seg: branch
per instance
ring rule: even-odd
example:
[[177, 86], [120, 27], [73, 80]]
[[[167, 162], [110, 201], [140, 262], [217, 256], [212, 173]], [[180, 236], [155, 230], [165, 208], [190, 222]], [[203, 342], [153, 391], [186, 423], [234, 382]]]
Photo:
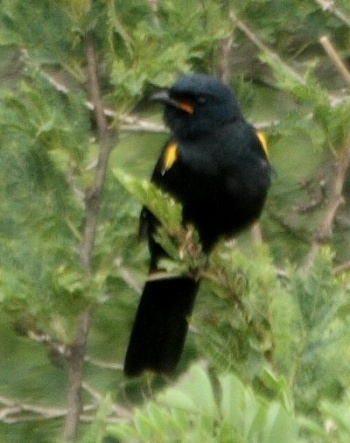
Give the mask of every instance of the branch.
[[[64, 408], [44, 406], [11, 399], [4, 396], [0, 396], [0, 422], [7, 424], [49, 420], [65, 417], [69, 411]], [[91, 423], [95, 421], [96, 419], [95, 411], [97, 410], [97, 406], [103, 399], [102, 395], [88, 385], [84, 383], [83, 387], [92, 397], [95, 401], [96, 404], [91, 403], [85, 404], [82, 408], [83, 413], [80, 417], [82, 421]], [[104, 420], [108, 423], [118, 423], [118, 422], [132, 419], [133, 415], [129, 410], [121, 406], [116, 403], [112, 403], [113, 416], [108, 417]]]
[[340, 74], [344, 79], [346, 83], [350, 86], [350, 74], [340, 57], [327, 36], [322, 36], [319, 40], [324, 49], [331, 60], [334, 64]]
[[86, 36], [85, 42], [88, 67], [89, 88], [94, 106], [95, 115], [97, 124], [97, 128], [99, 137], [100, 147], [93, 186], [90, 189], [86, 190], [85, 197], [86, 218], [83, 239], [81, 246], [81, 259], [87, 273], [91, 274], [91, 264], [92, 252], [95, 240], [95, 234], [100, 206], [103, 186], [110, 152], [112, 147], [105, 114], [101, 99], [101, 94], [97, 74], [97, 63], [95, 51], [95, 44], [93, 35], [90, 31]]
[[350, 136], [349, 136], [342, 153], [336, 164], [336, 169], [330, 193], [329, 202], [327, 206], [322, 220], [316, 232], [309, 252], [306, 258], [305, 263], [306, 269], [308, 269], [321, 246], [329, 240], [332, 234], [332, 230], [335, 218], [339, 207], [344, 203], [343, 190], [344, 184], [350, 165]]
[[[101, 99], [101, 95], [97, 72], [97, 63], [94, 37], [91, 31], [85, 35], [85, 42], [89, 87], [92, 101], [94, 108], [100, 146], [94, 181], [90, 189], [87, 189], [85, 193], [85, 210], [86, 214], [85, 223], [80, 253], [82, 264], [88, 279], [91, 276], [92, 270], [92, 252], [94, 247], [95, 241], [96, 230], [102, 197], [102, 193], [111, 147], [111, 143], [106, 118]], [[68, 412], [66, 417], [64, 433], [64, 441], [68, 443], [73, 443], [76, 439], [82, 405], [81, 395], [86, 347], [92, 311], [91, 306], [81, 313], [77, 321], [77, 328], [76, 337], [74, 342], [70, 349], [69, 368]]]
[[[13, 423], [42, 420], [45, 420], [62, 417], [67, 414], [67, 410], [63, 408], [56, 408], [44, 406], [41, 406], [7, 398], [8, 397], [0, 396], [0, 422], [5, 423]], [[83, 411], [88, 412], [96, 409], [96, 406], [89, 404], [84, 406]], [[91, 418], [91, 421], [95, 419], [94, 414]]]
[[69, 369], [68, 406], [68, 411], [66, 417], [64, 433], [64, 441], [68, 443], [72, 443], [76, 441], [76, 437], [78, 428], [80, 415], [82, 407], [81, 390], [83, 377], [85, 352], [86, 348], [86, 344], [91, 317], [90, 308], [79, 315], [75, 342], [73, 344], [70, 348]]

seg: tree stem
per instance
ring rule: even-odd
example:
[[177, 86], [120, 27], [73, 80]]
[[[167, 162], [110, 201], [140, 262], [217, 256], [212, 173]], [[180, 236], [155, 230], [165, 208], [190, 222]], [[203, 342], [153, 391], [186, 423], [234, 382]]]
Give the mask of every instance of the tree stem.
[[[101, 203], [103, 186], [108, 163], [109, 156], [111, 149], [111, 142], [106, 119], [101, 98], [101, 93], [98, 79], [97, 68], [97, 61], [95, 45], [95, 39], [93, 34], [90, 30], [85, 37], [85, 41], [89, 87], [89, 91], [94, 108], [100, 146], [94, 180], [92, 186], [85, 191], [85, 223], [80, 252], [81, 256], [81, 263], [89, 280], [92, 275], [92, 255], [95, 243], [96, 230]], [[67, 443], [72, 443], [76, 441], [80, 415], [82, 408], [82, 401], [81, 396], [84, 371], [84, 362], [86, 350], [86, 345], [91, 318], [92, 310], [90, 305], [86, 310], [82, 312], [78, 318], [75, 341], [70, 347], [69, 370], [68, 403], [68, 410], [66, 418], [64, 434], [64, 441]]]
[[71, 348], [71, 354], [69, 360], [69, 379], [68, 402], [68, 406], [65, 424], [64, 437], [64, 441], [67, 443], [74, 443], [76, 439], [82, 405], [81, 395], [83, 378], [84, 362], [86, 342], [88, 334], [91, 315], [90, 310], [87, 310], [82, 313], [78, 319], [78, 327], [75, 341]]

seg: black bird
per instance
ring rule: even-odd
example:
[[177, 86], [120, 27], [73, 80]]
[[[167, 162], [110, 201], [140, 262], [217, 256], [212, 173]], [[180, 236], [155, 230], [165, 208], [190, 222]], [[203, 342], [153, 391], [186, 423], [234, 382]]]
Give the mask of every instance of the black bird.
[[[183, 222], [193, 224], [197, 229], [203, 250], [207, 254], [220, 238], [233, 236], [257, 220], [263, 208], [273, 169], [270, 165], [264, 140], [244, 118], [234, 95], [229, 87], [213, 77], [201, 74], [194, 74], [180, 78], [170, 89], [156, 93], [152, 98], [165, 106], [164, 119], [171, 132], [170, 138], [165, 145], [157, 162], [151, 180], [183, 205]], [[137, 376], [144, 370], [151, 370], [160, 373], [169, 373], [174, 369], [180, 358], [188, 328], [188, 318], [191, 314], [199, 282], [186, 275], [147, 281], [144, 288], [131, 335], [125, 362], [124, 371], [127, 376]], [[159, 259], [165, 253], [153, 238], [159, 222], [147, 208], [142, 209], [139, 229], [147, 236], [151, 255], [150, 274], [157, 272]]]

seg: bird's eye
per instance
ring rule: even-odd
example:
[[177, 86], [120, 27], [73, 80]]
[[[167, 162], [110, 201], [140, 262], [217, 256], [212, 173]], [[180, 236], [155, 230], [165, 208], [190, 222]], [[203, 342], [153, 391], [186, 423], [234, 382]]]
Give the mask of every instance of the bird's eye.
[[202, 105], [206, 104], [208, 99], [206, 98], [208, 97], [202, 96], [198, 96], [196, 100], [197, 104]]

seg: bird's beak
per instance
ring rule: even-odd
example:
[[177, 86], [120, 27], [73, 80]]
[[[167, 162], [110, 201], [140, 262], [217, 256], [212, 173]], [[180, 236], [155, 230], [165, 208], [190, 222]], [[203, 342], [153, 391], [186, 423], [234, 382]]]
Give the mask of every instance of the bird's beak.
[[194, 111], [194, 105], [191, 103], [187, 101], [176, 100], [171, 97], [168, 90], [162, 90], [152, 95], [150, 98], [151, 101], [156, 101], [182, 110], [187, 113], [192, 114]]
[[161, 103], [173, 105], [173, 101], [174, 102], [176, 101], [170, 98], [169, 91], [167, 90], [161, 90], [151, 96], [150, 99], [152, 101], [160, 102]]

